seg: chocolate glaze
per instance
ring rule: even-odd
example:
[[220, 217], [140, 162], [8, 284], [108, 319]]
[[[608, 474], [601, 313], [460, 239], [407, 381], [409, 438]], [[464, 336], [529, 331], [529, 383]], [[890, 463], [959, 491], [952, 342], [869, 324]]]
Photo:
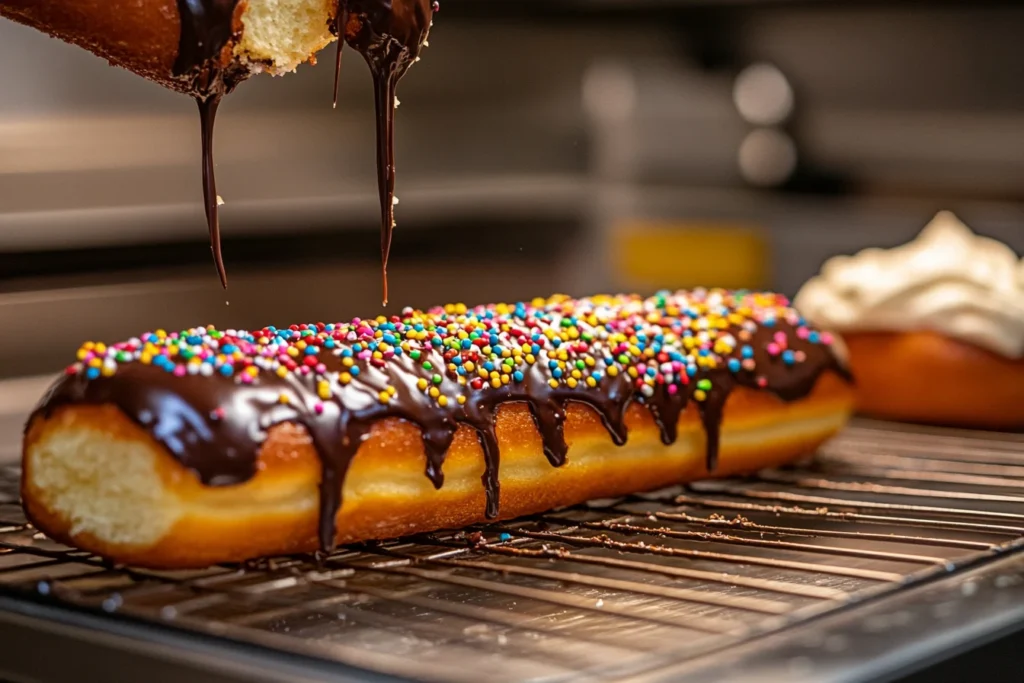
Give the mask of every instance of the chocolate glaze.
[[246, 76], [245, 69], [234, 63], [232, 59], [222, 59], [222, 50], [234, 36], [234, 15], [240, 0], [177, 0], [181, 29], [178, 53], [173, 69], [173, 75], [188, 82], [199, 107], [202, 133], [202, 157], [204, 204], [212, 251], [222, 286], [227, 288], [227, 278], [221, 250], [218, 202], [214, 170], [213, 147], [213, 133], [217, 109], [223, 96], [232, 91]]
[[[378, 183], [381, 211], [381, 246], [383, 302], [386, 306], [388, 299], [387, 268], [394, 226], [394, 200], [395, 178], [394, 151], [394, 116], [397, 84], [417, 58], [428, 37], [432, 16], [438, 4], [425, 0], [339, 0], [336, 29], [353, 48], [363, 55], [370, 69], [374, 83], [376, 122]], [[339, 40], [335, 76], [335, 105], [337, 99], [342, 47]]]
[[[702, 368], [681, 391], [672, 394], [664, 383], [656, 386], [650, 396], [643, 395], [625, 372], [605, 375], [596, 387], [560, 385], [552, 389], [547, 351], [542, 349], [536, 363], [527, 367], [522, 380], [495, 388], [486, 383], [478, 389], [456, 382], [457, 375], [447, 372], [440, 377], [422, 362], [429, 359], [434, 368], [445, 368], [452, 356], [428, 345], [419, 361], [406, 354], [381, 361], [356, 360], [360, 373], [345, 385], [338, 381], [338, 373], [346, 371], [340, 352], [357, 342], [343, 341], [331, 352], [319, 351], [316, 359], [326, 367], [310, 374], [261, 372], [251, 385], [229, 377], [174, 374], [156, 366], [133, 362], [120, 366], [112, 376], [89, 379], [80, 371], [65, 376], [52, 387], [33, 415], [49, 415], [59, 406], [70, 404], [112, 404], [143, 428], [175, 458], [209, 486], [232, 485], [253, 477], [268, 429], [288, 422], [305, 427], [322, 462], [318, 539], [323, 550], [332, 549], [343, 484], [352, 459], [377, 422], [391, 417], [406, 420], [421, 428], [428, 477], [438, 489], [444, 484], [443, 461], [459, 426], [471, 427], [479, 438], [485, 463], [486, 516], [494, 519], [500, 512], [500, 449], [495, 430], [498, 407], [511, 402], [526, 402], [538, 429], [548, 461], [557, 468], [566, 461], [568, 450], [563, 431], [568, 403], [587, 405], [599, 415], [615, 445], [627, 442], [626, 409], [634, 400], [649, 409], [666, 445], [675, 442], [679, 420], [702, 378], [713, 384], [704, 401], [695, 401], [707, 435], [707, 469], [715, 469], [723, 409], [730, 392], [739, 386], [765, 390], [788, 402], [808, 395], [823, 372], [832, 371], [850, 378], [829, 347], [795, 337], [792, 324], [781, 321], [748, 334], [756, 370], [729, 371], [724, 364], [740, 354], [727, 354], [717, 368]], [[807, 355], [802, 363], [786, 364], [765, 350], [780, 331], [791, 338], [790, 349]], [[435, 384], [450, 401], [444, 407], [416, 386], [421, 379]], [[318, 393], [318, 384], [329, 380], [332, 396], [324, 401]], [[393, 399], [383, 403], [377, 397], [390, 386], [395, 388]]]

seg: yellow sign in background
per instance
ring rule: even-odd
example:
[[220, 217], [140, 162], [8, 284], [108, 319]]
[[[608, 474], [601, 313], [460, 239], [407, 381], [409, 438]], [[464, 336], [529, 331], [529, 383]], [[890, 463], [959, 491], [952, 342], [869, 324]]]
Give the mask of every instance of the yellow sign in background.
[[627, 221], [613, 229], [611, 239], [611, 258], [617, 278], [626, 286], [635, 290], [689, 288], [697, 286], [758, 289], [770, 286], [770, 249], [763, 231], [756, 226], [731, 223], [652, 221]]

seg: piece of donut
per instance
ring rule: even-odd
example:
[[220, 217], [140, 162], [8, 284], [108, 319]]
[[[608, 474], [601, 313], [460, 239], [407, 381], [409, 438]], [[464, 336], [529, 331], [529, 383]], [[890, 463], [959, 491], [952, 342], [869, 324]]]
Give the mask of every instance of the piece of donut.
[[[189, 30], [193, 30], [192, 43], [212, 39], [221, 43], [215, 60], [217, 69], [231, 72], [234, 83], [254, 72], [267, 71], [276, 74], [289, 73], [335, 39], [332, 30], [338, 0], [0, 0], [0, 15], [91, 51], [112, 63], [172, 89], [195, 95], [197, 85], [189, 68], [199, 65], [182, 62], [181, 49], [189, 39]], [[211, 31], [208, 36], [194, 35], [197, 28], [200, 33]], [[182, 17], [195, 18], [183, 26]]]
[[890, 249], [868, 248], [854, 255], [833, 257], [824, 264], [820, 274], [807, 281], [793, 303], [812, 324], [841, 335], [847, 346], [848, 362], [857, 379], [857, 408], [863, 414], [884, 419], [961, 427], [1007, 430], [1024, 428], [1024, 262], [1007, 245], [975, 233], [948, 210], [939, 212], [913, 241]]
[[410, 311], [388, 318], [245, 332], [198, 328], [170, 334], [160, 331], [117, 345], [85, 344], [67, 374], [55, 384], [30, 419], [24, 441], [22, 494], [27, 516], [48, 535], [122, 563], [154, 567], [195, 567], [272, 555], [330, 549], [334, 544], [393, 537], [534, 513], [599, 497], [623, 495], [706, 477], [749, 472], [807, 455], [844, 425], [852, 409], [853, 390], [825, 335], [806, 327], [782, 296], [701, 290], [656, 296], [541, 300], [526, 304]]
[[1024, 429], [1024, 363], [935, 332], [853, 332], [842, 336], [848, 350], [851, 372], [857, 377], [857, 409], [859, 413], [876, 418], [984, 429]]

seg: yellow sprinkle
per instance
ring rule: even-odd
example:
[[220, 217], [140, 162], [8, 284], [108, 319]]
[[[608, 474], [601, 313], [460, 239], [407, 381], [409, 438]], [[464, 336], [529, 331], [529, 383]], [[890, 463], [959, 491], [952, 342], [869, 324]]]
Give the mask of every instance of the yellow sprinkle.
[[471, 361], [466, 361], [464, 364], [465, 369], [466, 367], [467, 372], [473, 372], [475, 369], [475, 364]]
[[465, 396], [459, 395], [457, 398], [457, 402], [461, 405], [466, 403], [466, 399], [467, 400]]
[[84, 347], [77, 352], [76, 356], [79, 361], [84, 361], [88, 353], [88, 349], [87, 351]]
[[586, 378], [586, 382], [587, 386], [592, 388], [597, 386], [597, 382], [592, 376]]
[[102, 360], [98, 358], [93, 358], [93, 359], [89, 361], [88, 365], [91, 367], [98, 368], [102, 366]]
[[380, 392], [378, 397], [380, 402], [385, 404], [389, 402], [391, 397], [386, 391]]
[[318, 395], [322, 400], [326, 400], [330, 398], [332, 394], [329, 387], [325, 382], [318, 388]]
[[567, 383], [570, 388], [574, 388], [576, 387], [578, 383], [576, 379], [572, 377], [570, 377], [567, 381]]
[[627, 373], [633, 378], [637, 378], [638, 376], [638, 372], [635, 367], [630, 367], [628, 368]]
[[289, 374], [287, 368], [283, 366], [277, 367], [276, 373], [279, 377], [284, 378]]
[[502, 374], [501, 380], [500, 380], [502, 384], [507, 384], [511, 381], [511, 376], [507, 374], [503, 375]]
[[340, 374], [339, 378], [342, 384], [349, 384], [352, 380], [352, 374], [345, 372]]
[[299, 340], [294, 346], [299, 350], [303, 350], [307, 347], [307, 343], [305, 341]]
[[296, 357], [299, 355], [299, 350], [293, 346], [289, 346], [287, 350], [287, 353], [289, 356]]
[[536, 360], [535, 356], [531, 353], [532, 354], [527, 354], [525, 357], [527, 363], [529, 364], [533, 364], [537, 361]]
[[151, 364], [152, 360], [152, 355], [144, 352], [140, 356], [140, 361], [144, 364]]
[[429, 384], [427, 380], [423, 378], [420, 378], [417, 382], [417, 387], [421, 390], [425, 390]]
[[345, 367], [350, 367], [354, 364], [354, 360], [350, 357], [346, 357], [342, 358], [342, 365]]
[[95, 347], [95, 343], [90, 341], [88, 341], [83, 343], [82, 348], [86, 350], [93, 350]]
[[585, 360], [585, 364], [589, 367], [593, 367], [597, 364], [595, 358], [591, 356], [587, 356]]
[[429, 395], [433, 398], [437, 398], [440, 394], [440, 390], [436, 387], [431, 387], [429, 390]]
[[372, 355], [373, 359], [383, 359], [383, 353], [380, 351], [374, 351]]
[[161, 329], [157, 329], [155, 333], [158, 339], [162, 339], [166, 338], [167, 334], [166, 330]]
[[618, 367], [614, 365], [610, 365], [607, 369], [608, 375], [614, 377], [618, 375], [619, 371]]
[[557, 388], [558, 384], [557, 380], [553, 379], [548, 379], [548, 383], [551, 388]]
[[389, 394], [393, 396], [395, 395], [397, 390], [394, 386], [389, 385], [386, 389], [386, 390]]
[[495, 379], [499, 377], [499, 372], [497, 371], [491, 371], [489, 375], [490, 379]]
[[101, 370], [102, 376], [106, 377], [110, 377], [114, 375], [116, 371], [116, 366], [104, 365]]
[[578, 370], [573, 370], [571, 373], [572, 378], [578, 380], [582, 378], [582, 373]]
[[287, 404], [291, 401], [290, 400], [287, 394], [283, 393], [282, 392], [279, 396], [279, 403], [283, 404]]
[[480, 377], [485, 379], [489, 377], [489, 374], [487, 370], [481, 367], [478, 371], [478, 373]]
[[496, 378], [495, 378], [490, 381], [492, 387], [496, 388], [500, 388], [501, 384], [501, 380]]
[[443, 395], [438, 398], [438, 404], [442, 407], [443, 407], [447, 406], [448, 402], [448, 397]]

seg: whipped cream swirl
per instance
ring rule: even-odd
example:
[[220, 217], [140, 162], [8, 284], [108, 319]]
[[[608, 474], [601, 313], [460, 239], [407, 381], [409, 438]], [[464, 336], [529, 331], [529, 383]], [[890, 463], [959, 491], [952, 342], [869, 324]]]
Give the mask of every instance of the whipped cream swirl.
[[825, 263], [820, 274], [807, 282], [794, 300], [794, 306], [814, 325], [840, 333], [858, 331], [906, 331], [931, 330], [978, 346], [1012, 359], [1024, 359], [1024, 262], [1006, 244], [975, 234], [951, 212], [939, 212], [913, 242], [888, 250], [870, 248], [851, 256], [834, 257]]

